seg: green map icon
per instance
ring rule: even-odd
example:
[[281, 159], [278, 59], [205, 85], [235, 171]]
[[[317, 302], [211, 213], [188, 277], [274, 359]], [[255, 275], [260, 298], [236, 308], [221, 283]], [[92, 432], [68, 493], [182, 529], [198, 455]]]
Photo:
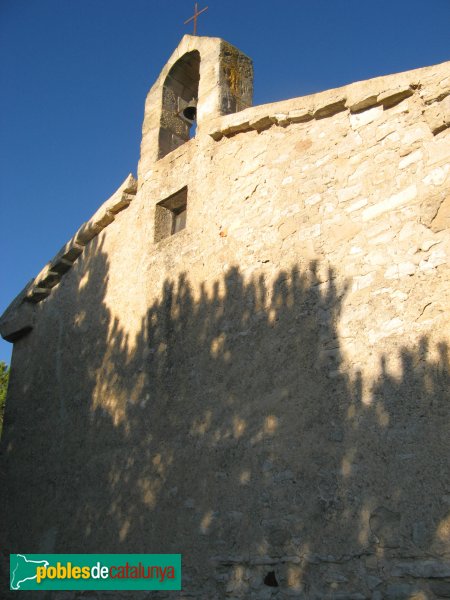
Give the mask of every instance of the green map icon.
[[36, 567], [41, 566], [47, 567], [50, 563], [48, 561], [44, 560], [37, 561], [28, 559], [25, 555], [21, 554], [10, 555], [10, 571], [11, 575], [10, 582], [10, 588], [13, 590], [20, 590], [23, 583], [31, 580], [36, 579]]

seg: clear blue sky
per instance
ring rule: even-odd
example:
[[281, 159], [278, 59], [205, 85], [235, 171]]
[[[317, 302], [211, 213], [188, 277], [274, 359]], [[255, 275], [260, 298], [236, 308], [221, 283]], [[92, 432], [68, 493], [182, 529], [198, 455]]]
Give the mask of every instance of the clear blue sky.
[[[145, 95], [184, 33], [193, 31], [182, 23], [192, 14], [194, 2], [187, 0], [0, 0], [0, 208], [2, 268], [0, 278], [0, 312], [98, 207], [112, 193], [130, 171], [136, 173]], [[225, 38], [253, 58], [255, 66], [255, 105], [298, 96], [364, 79], [450, 60], [450, 0], [344, 0], [286, 1], [206, 0], [199, 4], [210, 8], [199, 20], [199, 34]], [[0, 340], [0, 359], [9, 362], [12, 345]]]

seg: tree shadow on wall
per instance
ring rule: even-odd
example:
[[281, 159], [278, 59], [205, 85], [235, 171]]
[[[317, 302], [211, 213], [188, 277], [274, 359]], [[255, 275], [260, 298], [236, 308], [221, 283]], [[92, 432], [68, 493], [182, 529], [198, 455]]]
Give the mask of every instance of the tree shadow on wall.
[[[384, 591], [384, 580], [395, 561], [429, 558], [448, 552], [449, 516], [449, 376], [447, 347], [440, 345], [437, 358], [432, 358], [424, 338], [418, 348], [402, 348], [400, 373], [391, 374], [386, 357], [379, 357], [379, 377], [372, 382], [348, 372], [336, 329], [347, 289], [337, 289], [333, 271], [319, 277], [319, 264], [280, 272], [270, 284], [263, 277], [246, 280], [236, 266], [211, 286], [194, 290], [187, 275], [165, 282], [158, 300], [151, 305], [135, 340], [130, 338], [105, 301], [109, 263], [100, 243], [95, 243], [84, 260], [88, 275], [72, 303], [56, 347], [50, 343], [38, 369], [55, 369], [54, 358], [67, 345], [59, 369], [71, 375], [34, 392], [34, 402], [44, 407], [45, 417], [37, 428], [30, 416], [16, 419], [27, 436], [20, 449], [11, 424], [5, 437], [7, 480], [11, 483], [11, 552], [35, 551], [113, 553], [183, 553], [183, 598], [342, 598], [350, 592], [368, 598], [375, 587]], [[399, 579], [407, 599], [423, 582], [406, 574]], [[25, 471], [38, 506], [20, 492], [20, 481]], [[33, 465], [33, 473], [27, 472], [26, 461]]]

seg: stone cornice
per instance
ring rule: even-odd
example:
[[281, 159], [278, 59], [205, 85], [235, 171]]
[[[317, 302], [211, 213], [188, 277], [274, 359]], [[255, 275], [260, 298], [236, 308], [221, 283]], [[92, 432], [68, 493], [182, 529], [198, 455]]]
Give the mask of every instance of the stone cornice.
[[36, 304], [48, 297], [54, 287], [58, 285], [64, 275], [69, 271], [91, 240], [115, 220], [117, 214], [128, 207], [130, 203], [134, 198], [137, 190], [137, 181], [130, 173], [113, 195], [106, 201], [101, 206], [91, 218], [81, 226], [72, 238], [61, 249], [55, 256], [41, 271], [35, 278], [31, 280], [9, 306], [0, 318], [0, 333], [5, 340], [14, 342], [32, 329], [36, 317], [35, 312]]
[[261, 131], [274, 125], [284, 127], [292, 124], [327, 118], [344, 111], [359, 113], [376, 106], [382, 105], [385, 109], [390, 108], [416, 93], [424, 103], [425, 117], [435, 135], [450, 125], [450, 116], [448, 108], [440, 103], [450, 95], [450, 61], [436, 65], [350, 84], [346, 86], [284, 101], [252, 107], [237, 113], [217, 118], [209, 123], [209, 134], [214, 140], [218, 141], [225, 137], [256, 130]]

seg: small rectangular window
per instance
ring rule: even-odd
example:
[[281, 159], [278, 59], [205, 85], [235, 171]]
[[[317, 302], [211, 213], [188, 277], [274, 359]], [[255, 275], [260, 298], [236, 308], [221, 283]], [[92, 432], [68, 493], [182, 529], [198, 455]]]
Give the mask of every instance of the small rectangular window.
[[155, 228], [154, 241], [158, 242], [180, 231], [186, 227], [187, 207], [187, 186], [180, 190], [166, 199], [160, 202], [156, 205], [155, 220]]

